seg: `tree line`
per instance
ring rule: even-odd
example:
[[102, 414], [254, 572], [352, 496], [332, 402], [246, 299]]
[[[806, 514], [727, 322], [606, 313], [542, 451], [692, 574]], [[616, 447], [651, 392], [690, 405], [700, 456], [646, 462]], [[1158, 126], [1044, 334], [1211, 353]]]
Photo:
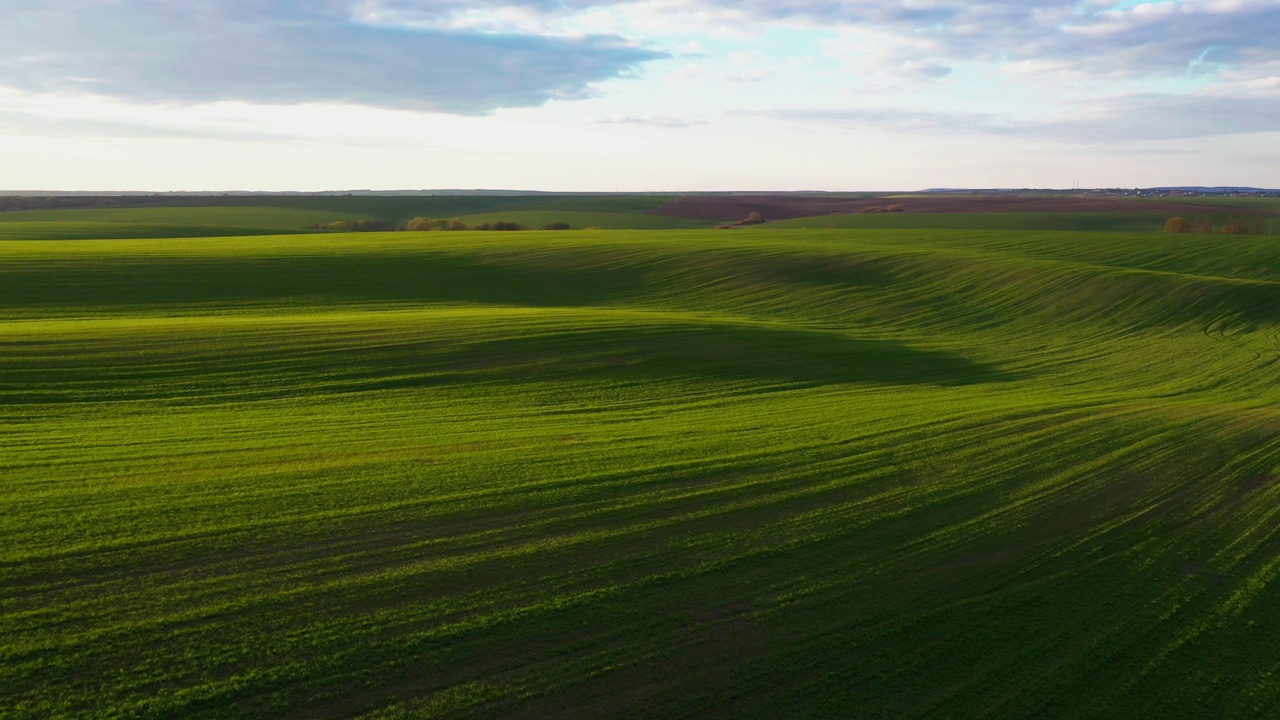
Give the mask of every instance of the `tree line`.
[[1190, 219], [1180, 216], [1171, 217], [1165, 223], [1164, 232], [1174, 234], [1190, 233], [1209, 234], [1244, 234], [1273, 235], [1280, 229], [1280, 225], [1275, 218], [1256, 214], [1249, 216], [1221, 218], [1216, 220], [1209, 216], [1197, 216]]

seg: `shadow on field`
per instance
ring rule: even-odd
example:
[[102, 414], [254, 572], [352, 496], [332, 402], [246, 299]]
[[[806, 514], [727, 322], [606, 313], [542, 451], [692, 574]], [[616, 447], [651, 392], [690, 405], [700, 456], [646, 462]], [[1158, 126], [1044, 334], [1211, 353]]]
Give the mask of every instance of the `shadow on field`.
[[613, 304], [648, 295], [696, 288], [724, 291], [813, 286], [834, 287], [885, 287], [891, 282], [879, 266], [862, 258], [816, 257], [785, 253], [620, 251], [605, 249], [538, 249], [516, 252], [454, 253], [443, 250], [343, 252], [317, 248], [318, 254], [247, 255], [228, 257], [106, 254], [0, 267], [0, 308], [128, 308], [237, 306], [247, 304], [324, 305], [374, 303], [460, 303], [538, 307]]
[[10, 344], [6, 361], [0, 363], [0, 403], [101, 402], [137, 400], [177, 401], [182, 404], [450, 386], [472, 383], [562, 382], [645, 386], [667, 380], [756, 382], [763, 385], [900, 384], [962, 385], [1013, 380], [1011, 375], [952, 353], [923, 349], [893, 341], [851, 338], [834, 333], [761, 327], [709, 324], [644, 326], [553, 332], [514, 338], [480, 340], [464, 343], [425, 339], [394, 343], [382, 341], [338, 346], [308, 345], [303, 337], [282, 337], [279, 345], [232, 335], [217, 343], [195, 346], [163, 339], [112, 342], [51, 342], [28, 348]]
[[856, 339], [828, 332], [711, 324], [673, 327], [622, 328], [559, 333], [475, 343], [449, 351], [430, 362], [444, 372], [413, 378], [386, 379], [389, 383], [407, 385], [460, 382], [482, 380], [516, 382], [535, 379], [575, 379], [593, 376], [616, 379], [694, 378], [712, 380], [754, 380], [763, 382], [812, 385], [854, 383], [959, 385], [1011, 380], [1007, 374], [955, 354], [918, 348], [895, 341]]
[[517, 257], [478, 257], [436, 252], [402, 253], [374, 253], [225, 258], [103, 257], [88, 261], [26, 266], [7, 274], [0, 267], [0, 304], [8, 308], [73, 306], [100, 307], [212, 305], [249, 303], [446, 302], [536, 306], [585, 305], [615, 301], [638, 294], [644, 287], [645, 264], [621, 265], [575, 263], [573, 258], [553, 258], [539, 262]]

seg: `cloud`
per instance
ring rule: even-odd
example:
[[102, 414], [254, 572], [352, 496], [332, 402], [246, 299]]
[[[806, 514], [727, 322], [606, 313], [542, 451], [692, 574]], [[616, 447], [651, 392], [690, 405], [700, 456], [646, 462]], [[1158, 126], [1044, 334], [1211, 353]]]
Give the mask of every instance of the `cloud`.
[[629, 74], [643, 63], [666, 56], [615, 36], [562, 37], [424, 29], [363, 21], [360, 7], [335, 0], [296, 1], [290, 0], [211, 0], [200, 3], [174, 3], [163, 0], [51, 0], [26, 7], [8, 9], [0, 34], [0, 85], [30, 92], [84, 93], [142, 102], [193, 103], [233, 100], [272, 104], [332, 102], [466, 114], [484, 113], [498, 108], [536, 106], [554, 98], [579, 98], [589, 95], [592, 83]]
[[742, 112], [738, 114], [802, 124], [817, 124], [855, 129], [868, 128], [901, 132], [937, 135], [977, 134], [1035, 138], [1077, 143], [1102, 144], [1156, 140], [1179, 140], [1238, 134], [1280, 132], [1280, 97], [1222, 97], [1210, 95], [1182, 95], [1147, 93], [1118, 96], [1098, 100], [1089, 111], [1035, 119], [1016, 119], [990, 113], [946, 112], [887, 107], [836, 109], [808, 109], [800, 108]]
[[768, 22], [801, 22], [895, 33], [906, 46], [919, 49], [923, 42], [931, 45], [935, 58], [915, 58], [920, 61], [973, 60], [997, 62], [1024, 62], [1094, 74], [1128, 76], [1213, 71], [1280, 59], [1280, 4], [1272, 0], [1183, 0], [1144, 2], [1123, 9], [1108, 0], [934, 0], [915, 2], [880, 0], [849, 2], [834, 0], [794, 0], [782, 3], [751, 0], [744, 2], [715, 1], [740, 11], [745, 10]]
[[[235, 120], [213, 120], [203, 117], [192, 123], [192, 117], [176, 108], [147, 108], [144, 112], [151, 116], [144, 120], [136, 117], [90, 117], [83, 108], [49, 108], [36, 103], [30, 109], [0, 110], [0, 135], [28, 138], [66, 138], [85, 137], [97, 139], [163, 141], [208, 141], [244, 144], [334, 146], [375, 148], [440, 147], [426, 138], [407, 137], [403, 134], [391, 134], [360, 132], [352, 128], [336, 131], [332, 126], [319, 129], [307, 127], [307, 132], [298, 132], [290, 128], [255, 130], [247, 129]], [[0, 93], [0, 102], [12, 98]], [[304, 108], [299, 112], [309, 112], [313, 108]]]
[[608, 118], [596, 121], [601, 124], [641, 125], [664, 129], [677, 129], [693, 127], [708, 124], [703, 120], [695, 120], [673, 117], [633, 116], [623, 116], [625, 117]]
[[[1046, 70], [1133, 77], [1155, 74], [1212, 73], [1280, 60], [1280, 4], [1273, 0], [1157, 0], [1123, 4], [1110, 0], [695, 0], [365, 0], [369, 16], [435, 28], [572, 34], [584, 18], [603, 13], [614, 16], [620, 24], [644, 32], [672, 35], [713, 34], [727, 28], [753, 33], [772, 26], [853, 31], [878, 35], [885, 42], [895, 39], [900, 51], [889, 62], [914, 62], [919, 76], [942, 76], [951, 62], [963, 60], [1019, 64], [1026, 70]], [[642, 18], [660, 18], [661, 29]]]
[[1093, 114], [1082, 117], [1035, 121], [1024, 126], [1027, 132], [1066, 140], [1090, 142], [1193, 139], [1217, 136], [1271, 132], [1280, 132], [1280, 97], [1220, 97], [1209, 95], [1180, 95], [1145, 93], [1104, 99], [1098, 103]]
[[[281, 104], [332, 102], [466, 114], [589, 96], [595, 83], [631, 74], [648, 62], [670, 56], [622, 35], [639, 33], [661, 43], [724, 30], [757, 34], [772, 26], [847, 32], [862, 73], [870, 63], [889, 76], [910, 81], [946, 78], [957, 61], [991, 62], [1025, 73], [1065, 73], [1117, 77], [1207, 75], [1249, 89], [1280, 89], [1280, 3], [1275, 0], [1176, 0], [1117, 5], [1111, 0], [489, 0], [209, 0], [194, 3], [159, 0], [48, 0], [9, 7], [0, 30], [0, 85], [24, 90], [97, 94], [134, 101], [188, 103], [228, 100]], [[764, 71], [737, 75], [750, 79], [765, 77]]]
[[222, 128], [193, 128], [124, 121], [78, 118], [62, 118], [33, 113], [3, 110], [0, 114], [0, 134], [30, 137], [58, 137], [89, 136], [93, 137], [159, 140], [216, 140], [242, 142], [279, 143], [293, 141], [293, 136]]
[[1028, 41], [1021, 51], [1030, 57], [1061, 59], [1084, 71], [1102, 74], [1184, 73], [1211, 72], [1280, 59], [1280, 43], [1275, 42], [1280, 29], [1280, 5], [1272, 0], [1185, 0], [1181, 2], [1145, 3], [1126, 10], [1107, 10], [1064, 25], [1051, 35]]
[[852, 129], [872, 128], [913, 133], [925, 132], [930, 133], [985, 133], [998, 132], [1002, 124], [997, 115], [972, 113], [949, 113], [893, 107], [875, 107], [869, 108], [828, 109], [804, 108], [781, 109], [758, 111], [742, 111], [736, 114], [749, 117], [767, 118], [791, 123], [836, 126]]

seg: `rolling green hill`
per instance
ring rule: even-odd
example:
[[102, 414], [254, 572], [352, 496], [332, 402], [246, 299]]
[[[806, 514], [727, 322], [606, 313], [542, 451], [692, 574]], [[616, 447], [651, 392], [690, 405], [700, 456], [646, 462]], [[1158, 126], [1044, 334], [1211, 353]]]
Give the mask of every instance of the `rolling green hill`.
[[962, 229], [971, 230], [1068, 230], [1072, 231], [1150, 233], [1161, 232], [1169, 214], [1120, 212], [1114, 213], [1072, 213], [1064, 212], [1006, 213], [1002, 212], [982, 213], [905, 213], [890, 213], [848, 214], [808, 217], [770, 222], [764, 227], [791, 228], [925, 229], [940, 230]]
[[205, 226], [219, 228], [255, 228], [259, 234], [266, 230], [300, 230], [308, 226], [337, 219], [357, 219], [374, 217], [366, 214], [347, 216], [323, 209], [298, 209], [275, 207], [251, 207], [227, 206], [223, 207], [151, 207], [41, 210], [0, 213], [0, 233], [5, 232], [5, 225], [10, 223], [59, 222], [86, 222], [180, 226]]
[[166, 224], [124, 221], [100, 221], [49, 220], [28, 222], [0, 222], [0, 240], [111, 239], [216, 237], [223, 236], [260, 236], [266, 234], [287, 234], [304, 231], [279, 228], [178, 224]]
[[[599, 227], [613, 229], [668, 229], [708, 227], [710, 222], [651, 214], [672, 199], [668, 196], [647, 195], [619, 196], [287, 196], [203, 197], [183, 198], [183, 205], [77, 208], [0, 212], [0, 239], [187, 237], [259, 235], [301, 231], [332, 221], [380, 220], [394, 226], [418, 216], [445, 218], [465, 216], [472, 225], [485, 222], [508, 221], [539, 227], [556, 222], [568, 222], [576, 227]], [[147, 198], [129, 198], [130, 202], [146, 202]]]
[[606, 229], [691, 229], [712, 227], [715, 223], [708, 221], [650, 214], [615, 212], [595, 212], [568, 210], [525, 210], [521, 211], [509, 211], [463, 216], [458, 218], [472, 227], [485, 223], [512, 222], [536, 229], [555, 223], [566, 223], [577, 229], [589, 228]]
[[989, 230], [797, 230], [772, 225], [762, 230], [331, 234], [174, 241], [0, 242], [0, 688], [0, 717], [158, 718], [715, 717], [1264, 717], [1279, 714], [1280, 614], [1280, 251], [1274, 238]]
[[[628, 195], [624, 196], [566, 195], [547, 194], [543, 195], [496, 196], [473, 195], [421, 196], [313, 196], [283, 197], [261, 196], [236, 199], [237, 204], [285, 208], [338, 214], [342, 216], [364, 216], [398, 224], [415, 216], [450, 217], [508, 211], [547, 210], [618, 213], [647, 213], [658, 209], [672, 200], [672, 195]], [[218, 204], [220, 200], [216, 198], [204, 198], [201, 202]]]

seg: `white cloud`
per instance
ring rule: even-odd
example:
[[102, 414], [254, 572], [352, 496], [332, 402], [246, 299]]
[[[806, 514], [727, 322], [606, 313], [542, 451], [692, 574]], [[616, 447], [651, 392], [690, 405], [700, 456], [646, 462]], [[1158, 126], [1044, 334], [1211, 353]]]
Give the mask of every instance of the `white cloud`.
[[876, 71], [902, 76], [941, 77], [957, 60], [1017, 64], [1022, 72], [1038, 72], [1041, 68], [1115, 77], [1208, 72], [1239, 71], [1239, 67], [1280, 60], [1280, 4], [1273, 0], [1178, 0], [1145, 2], [1117, 9], [1112, 1], [1096, 0], [820, 0], [582, 0], [573, 3], [536, 0], [443, 1], [382, 0], [439, 27], [483, 28], [496, 32], [582, 33], [581, 19], [592, 17], [617, 34], [653, 40], [676, 35], [739, 38], [758, 36], [772, 26], [842, 33], [844, 37], [864, 39], [862, 68], [880, 61]]
[[608, 118], [597, 121], [602, 124], [635, 125], [640, 125], [663, 129], [676, 129], [687, 128], [707, 124], [708, 121], [675, 117], [647, 116], [624, 116], [620, 117]]
[[501, 107], [535, 106], [554, 98], [586, 97], [595, 82], [628, 74], [640, 65], [664, 55], [614, 36], [565, 37], [430, 30], [362, 24], [352, 20], [353, 9], [339, 2], [248, 2], [244, 0], [215, 0], [192, 6], [151, 0], [117, 0], [108, 3], [79, 0], [51, 0], [36, 6], [8, 10], [0, 35], [0, 85], [36, 92], [87, 93], [138, 101], [191, 103], [237, 100], [274, 104], [332, 102], [462, 113], [480, 113]]
[[862, 107], [842, 109], [793, 108], [740, 113], [800, 124], [818, 124], [852, 129], [869, 128], [912, 134], [951, 136], [971, 134], [1015, 136], [1065, 142], [1098, 144], [1210, 137], [1228, 135], [1280, 132], [1280, 97], [1225, 97], [1210, 95], [1179, 95], [1148, 93], [1101, 98], [1082, 110], [1071, 108], [1033, 118], [1016, 118], [1001, 114], [973, 112], [945, 112], [914, 108], [890, 107]]
[[[912, 173], [921, 173], [920, 185], [965, 183], [934, 176], [944, 155], [956, 173], [979, 167], [992, 179], [1005, 167], [1032, 174], [1047, 162], [1104, 166], [1147, 139], [1197, 139], [1186, 146], [1232, 148], [1225, 158], [1280, 127], [1280, 0], [1177, 0], [1120, 4], [1113, 0], [202, 0], [50, 0], [12, 3], [0, 28], [0, 123], [9, 157], [34, 157], [25, 145], [93, 153], [99, 137], [104, 147], [243, 145], [280, 161], [322, 145], [337, 157], [361, 157], [355, 148], [368, 148], [384, 165], [337, 168], [324, 186], [385, 183], [412, 186], [516, 185], [588, 189], [613, 176], [652, 187], [784, 186], [787, 173], [837, 185], [856, 167], [905, 188]], [[741, 149], [764, 143], [796, 162], [741, 165]], [[397, 152], [437, 174], [418, 181]], [[1115, 175], [1156, 171], [1133, 161], [1116, 164]], [[252, 165], [259, 155], [249, 151], [235, 156]], [[499, 174], [497, 168], [519, 167], [524, 174]], [[299, 171], [271, 168], [271, 178]], [[366, 173], [358, 183], [339, 172]], [[118, 162], [104, 148], [100, 163]]]
[[[195, 5], [154, 0], [52, 0], [8, 11], [0, 36], [0, 84], [36, 91], [90, 92], [145, 101], [190, 102], [230, 99], [275, 103], [329, 101], [463, 113], [485, 112], [500, 107], [536, 106], [550, 99], [587, 97], [594, 82], [627, 75], [664, 54], [647, 48], [646, 42], [684, 47], [692, 36], [745, 39], [777, 27], [839, 33], [845, 49], [826, 44], [827, 54], [870, 80], [912, 81], [946, 78], [958, 61], [1003, 64], [1022, 74], [1050, 73], [1118, 77], [1199, 73], [1261, 82], [1277, 76], [1269, 67], [1280, 61], [1280, 4], [1273, 0], [1177, 0], [1110, 9], [1096, 0], [788, 0], [363, 0], [212, 0]], [[727, 76], [760, 80], [770, 75], [767, 59]]]

